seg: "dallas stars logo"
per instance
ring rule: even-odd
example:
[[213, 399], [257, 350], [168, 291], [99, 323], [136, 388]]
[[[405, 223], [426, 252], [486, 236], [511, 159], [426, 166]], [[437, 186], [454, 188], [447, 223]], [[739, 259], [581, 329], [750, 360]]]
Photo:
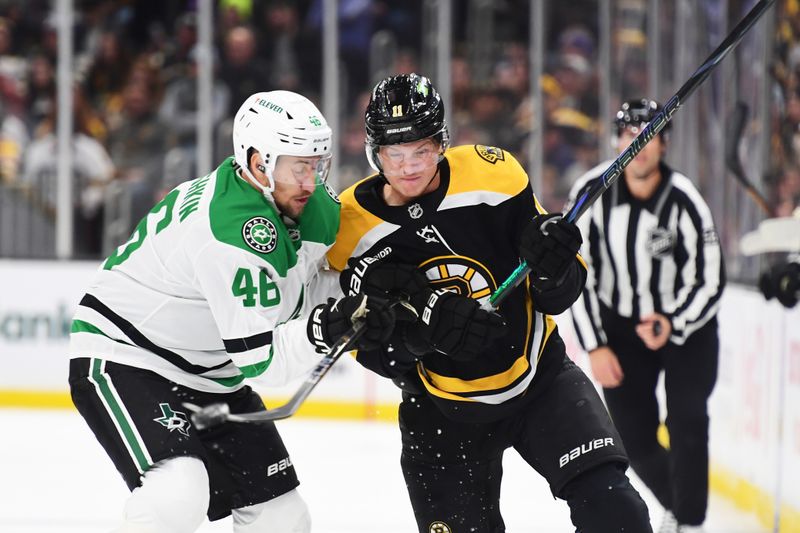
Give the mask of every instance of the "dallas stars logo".
[[162, 412], [163, 417], [152, 419], [155, 421], [166, 427], [171, 432], [175, 430], [179, 431], [182, 435], [189, 436], [188, 430], [192, 426], [184, 412], [174, 411], [170, 408], [169, 403], [160, 403], [159, 406]]
[[264, 217], [255, 217], [248, 220], [244, 225], [242, 229], [242, 235], [247, 245], [254, 250], [261, 253], [268, 253], [275, 249], [277, 242], [277, 231], [275, 226], [271, 221]]

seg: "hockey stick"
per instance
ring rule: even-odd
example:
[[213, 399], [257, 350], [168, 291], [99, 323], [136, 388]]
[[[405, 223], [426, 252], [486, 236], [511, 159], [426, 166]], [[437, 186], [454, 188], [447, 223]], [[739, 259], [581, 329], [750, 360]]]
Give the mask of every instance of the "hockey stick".
[[[721, 61], [739, 42], [754, 24], [771, 6], [776, 0], [761, 0], [733, 29], [724, 40], [667, 102], [661, 110], [632, 142], [611, 164], [594, 184], [575, 200], [574, 204], [564, 216], [567, 221], [574, 222], [610, 187], [614, 184], [625, 168], [641, 151], [663, 128], [677, 110]], [[481, 307], [486, 310], [494, 311], [513, 289], [520, 284], [532, 269], [523, 261], [497, 289]], [[546, 223], [541, 229], [546, 233]]]
[[746, 103], [739, 101], [736, 104], [731, 116], [730, 136], [726, 145], [725, 155], [727, 167], [737, 180], [744, 188], [747, 193], [767, 215], [773, 216], [773, 211], [765, 198], [752, 184], [747, 178], [742, 165], [738, 150], [744, 129], [749, 109]]
[[[196, 428], [200, 430], [215, 426], [227, 421], [238, 422], [265, 422], [288, 418], [295, 413], [328, 371], [343, 353], [352, 350], [356, 342], [366, 331], [363, 318], [367, 313], [365, 297], [361, 307], [353, 315], [353, 326], [332, 345], [329, 351], [318, 363], [288, 402], [274, 409], [247, 413], [230, 414], [228, 403], [219, 402], [202, 407], [184, 401], [183, 406], [192, 412], [191, 418]], [[402, 306], [416, 317], [416, 309], [404, 299], [398, 299], [390, 303], [391, 308], [397, 305]]]
[[203, 407], [186, 402], [182, 405], [192, 412], [191, 419], [197, 429], [201, 430], [221, 424], [227, 421], [240, 422], [261, 422], [272, 421], [287, 418], [294, 414], [332, 366], [340, 357], [344, 353], [350, 350], [364, 332], [364, 324], [362, 320], [357, 320], [353, 326], [334, 343], [329, 351], [319, 362], [288, 402], [274, 409], [249, 413], [231, 414], [227, 403], [213, 403]]

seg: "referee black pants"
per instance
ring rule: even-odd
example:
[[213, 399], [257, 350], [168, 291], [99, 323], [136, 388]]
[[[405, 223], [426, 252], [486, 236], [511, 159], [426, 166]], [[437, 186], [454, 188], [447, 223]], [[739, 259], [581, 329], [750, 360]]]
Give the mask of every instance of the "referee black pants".
[[[624, 374], [621, 386], [603, 390], [607, 406], [630, 458], [632, 468], [666, 509], [672, 510], [680, 524], [699, 525], [705, 520], [708, 500], [709, 459], [708, 454], [709, 421], [707, 402], [716, 382], [719, 346], [716, 317], [691, 335], [682, 346], [670, 342], [658, 351], [649, 350], [635, 333], [635, 321], [614, 315], [606, 310], [602, 317], [610, 348], [616, 353]], [[669, 434], [669, 450], [662, 447], [656, 438], [660, 422], [656, 385], [663, 370], [666, 398], [666, 424]]]

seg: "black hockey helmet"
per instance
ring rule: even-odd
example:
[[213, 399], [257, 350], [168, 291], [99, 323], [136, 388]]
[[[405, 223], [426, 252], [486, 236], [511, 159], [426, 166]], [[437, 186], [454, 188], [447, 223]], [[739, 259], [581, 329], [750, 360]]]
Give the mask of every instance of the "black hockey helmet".
[[[624, 129], [630, 126], [635, 126], [641, 129], [644, 124], [650, 122], [663, 108], [657, 101], [646, 98], [640, 98], [625, 101], [621, 106], [614, 119], [617, 135]], [[659, 134], [665, 137], [671, 127], [671, 120], [664, 125]]]
[[445, 118], [444, 103], [428, 78], [414, 73], [388, 77], [379, 82], [373, 89], [365, 114], [366, 144], [366, 152], [369, 163], [377, 172], [382, 170], [377, 154], [379, 146], [407, 143], [431, 137], [439, 143], [443, 154], [449, 143], [449, 136]]

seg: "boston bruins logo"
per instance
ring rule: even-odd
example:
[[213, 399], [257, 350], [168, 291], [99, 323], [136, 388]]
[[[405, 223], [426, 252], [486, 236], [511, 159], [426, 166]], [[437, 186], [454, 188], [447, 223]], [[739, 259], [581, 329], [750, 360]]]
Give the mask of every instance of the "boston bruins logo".
[[445, 523], [440, 521], [436, 521], [431, 523], [429, 527], [429, 533], [452, 533], [452, 529]]
[[463, 296], [467, 296], [477, 300], [482, 303], [489, 297], [496, 288], [496, 283], [488, 269], [481, 264], [469, 258], [461, 256], [440, 256], [424, 262], [420, 267], [435, 290], [446, 289]]
[[492, 164], [494, 164], [499, 160], [504, 162], [504, 154], [503, 150], [495, 147], [482, 145], [475, 145], [475, 149], [478, 155], [483, 159]]

